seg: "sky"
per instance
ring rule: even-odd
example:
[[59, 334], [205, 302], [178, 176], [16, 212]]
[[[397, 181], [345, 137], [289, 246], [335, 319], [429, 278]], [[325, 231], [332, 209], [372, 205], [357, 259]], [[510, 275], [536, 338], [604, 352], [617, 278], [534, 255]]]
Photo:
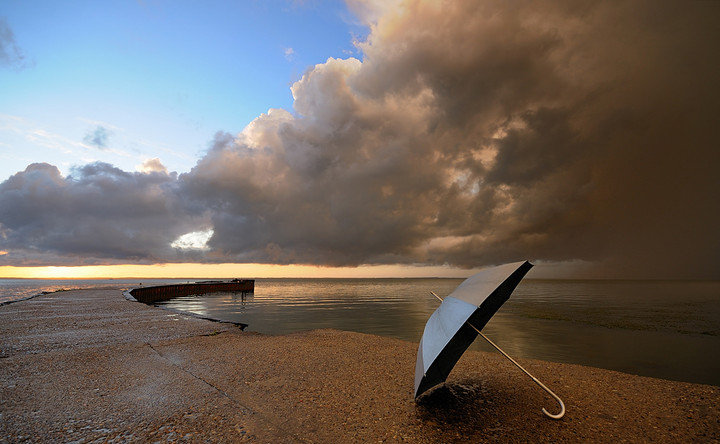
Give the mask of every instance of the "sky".
[[0, 5], [0, 31], [3, 36], [0, 111], [0, 178], [4, 180], [34, 162], [49, 162], [68, 175], [72, 167], [100, 160], [132, 172], [147, 159], [159, 158], [170, 171], [187, 172], [202, 155], [217, 131], [237, 132], [270, 107], [292, 109], [290, 86], [309, 67], [333, 57], [347, 57], [358, 53], [352, 42], [366, 34], [368, 29], [357, 22], [342, 3], [295, 4], [291, 2], [183, 2], [179, 8], [175, 2], [153, 1], [77, 2], [8, 1]]
[[0, 276], [48, 277], [155, 276], [464, 276], [483, 266], [528, 259], [537, 264], [533, 277], [719, 279], [720, 240], [719, 95], [720, 3], [618, 2], [391, 1], [105, 2], [6, 1], [0, 3]]

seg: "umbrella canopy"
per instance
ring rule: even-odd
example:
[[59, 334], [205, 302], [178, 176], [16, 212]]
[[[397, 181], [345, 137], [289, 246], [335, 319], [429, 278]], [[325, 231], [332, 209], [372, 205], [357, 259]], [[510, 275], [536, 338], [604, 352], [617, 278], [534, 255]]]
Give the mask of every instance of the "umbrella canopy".
[[508, 299], [520, 281], [533, 266], [529, 262], [524, 261], [487, 268], [467, 279], [448, 296], [431, 316], [426, 325], [418, 350], [415, 372], [415, 398], [436, 385], [444, 382], [461, 356], [472, 343], [489, 320]]

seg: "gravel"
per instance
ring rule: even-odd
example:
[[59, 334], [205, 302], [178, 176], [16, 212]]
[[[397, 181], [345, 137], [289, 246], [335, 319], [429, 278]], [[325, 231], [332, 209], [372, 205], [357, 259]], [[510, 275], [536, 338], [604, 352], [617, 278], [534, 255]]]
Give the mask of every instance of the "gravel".
[[521, 359], [520, 363], [563, 398], [568, 411], [561, 421], [550, 420], [541, 413], [542, 406], [554, 413], [558, 408], [554, 401], [497, 353], [469, 352], [464, 355], [445, 383], [414, 402], [413, 377], [417, 344], [379, 336], [333, 330], [319, 330], [283, 336], [272, 336], [240, 331], [237, 327], [194, 318], [125, 300], [119, 290], [109, 288], [54, 293], [0, 307], [0, 442], [95, 442], [157, 441], [166, 442], [486, 442], [574, 442], [583, 441], [606, 442], [720, 442], [720, 387], [661, 380], [582, 366]]

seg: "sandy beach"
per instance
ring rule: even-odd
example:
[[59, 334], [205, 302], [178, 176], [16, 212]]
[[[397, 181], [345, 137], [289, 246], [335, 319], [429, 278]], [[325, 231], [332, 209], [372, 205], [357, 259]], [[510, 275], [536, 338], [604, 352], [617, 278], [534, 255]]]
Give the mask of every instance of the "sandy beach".
[[350, 332], [320, 330], [283, 336], [272, 336], [241, 332], [236, 326], [203, 320], [125, 300], [118, 288], [57, 292], [0, 307], [0, 442], [39, 441], [140, 441], [365, 442], [557, 442], [650, 442], [711, 442], [720, 440], [720, 388], [637, 376], [587, 367], [522, 359], [518, 361], [564, 398], [568, 412], [562, 421], [550, 421], [541, 412], [542, 407], [556, 412], [555, 402], [497, 353], [468, 352], [459, 362], [447, 382], [417, 403], [412, 398], [416, 343]]

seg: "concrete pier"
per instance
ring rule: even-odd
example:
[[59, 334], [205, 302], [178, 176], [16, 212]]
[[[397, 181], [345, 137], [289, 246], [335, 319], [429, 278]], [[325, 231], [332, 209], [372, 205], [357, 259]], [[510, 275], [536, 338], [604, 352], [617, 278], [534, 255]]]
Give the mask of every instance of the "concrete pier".
[[170, 299], [175, 297], [217, 292], [237, 292], [250, 293], [254, 291], [254, 280], [250, 279], [237, 279], [230, 281], [209, 281], [181, 284], [165, 285], [135, 288], [128, 292], [137, 300], [144, 303], [153, 303]]
[[661, 380], [581, 366], [520, 359], [520, 363], [564, 398], [568, 411], [561, 421], [548, 420], [539, 409], [555, 408], [553, 401], [496, 353], [466, 352], [451, 374], [447, 384], [431, 392], [420, 404], [413, 401], [413, 372], [418, 344], [379, 336], [332, 330], [319, 330], [283, 336], [273, 336], [244, 332], [233, 326], [185, 316], [125, 299], [120, 289], [95, 289], [54, 293], [0, 307], [0, 442], [257, 442], [266, 443], [317, 442], [415, 442], [717, 442], [720, 438], [720, 391], [718, 387]]

